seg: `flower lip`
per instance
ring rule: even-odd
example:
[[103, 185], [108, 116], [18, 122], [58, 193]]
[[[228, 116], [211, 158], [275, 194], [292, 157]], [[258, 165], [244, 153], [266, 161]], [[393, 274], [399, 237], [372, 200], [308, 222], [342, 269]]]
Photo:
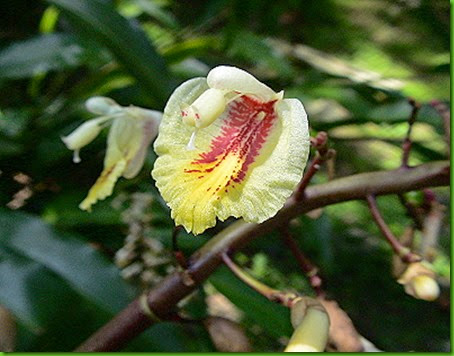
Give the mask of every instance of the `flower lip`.
[[[196, 235], [215, 225], [217, 217], [221, 222], [231, 216], [242, 217], [249, 222], [259, 223], [273, 216], [283, 205], [301, 179], [309, 149], [309, 133], [305, 110], [297, 99], [283, 99], [283, 92], [276, 93], [246, 72], [235, 67], [221, 66], [210, 71], [207, 78], [198, 78], [187, 81], [175, 90], [166, 106], [158, 137], [154, 146], [158, 156], [152, 174], [160, 193], [171, 209], [172, 217], [177, 225], [181, 225]], [[182, 116], [182, 104], [187, 103], [200, 103], [199, 98], [212, 88], [223, 92], [226, 103], [225, 109], [207, 126], [199, 128], [195, 126], [196, 119], [188, 123]], [[193, 147], [192, 151], [187, 149], [188, 140]], [[214, 105], [216, 109], [221, 105]]]

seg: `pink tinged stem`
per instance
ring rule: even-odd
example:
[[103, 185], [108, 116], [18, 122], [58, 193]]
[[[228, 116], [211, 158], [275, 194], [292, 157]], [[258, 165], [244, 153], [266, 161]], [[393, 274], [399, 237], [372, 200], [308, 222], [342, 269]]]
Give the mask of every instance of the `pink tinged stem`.
[[393, 234], [380, 213], [377, 205], [375, 197], [372, 195], [367, 195], [366, 199], [368, 203], [369, 208], [374, 220], [382, 233], [392, 248], [396, 255], [400, 257], [403, 262], [408, 263], [417, 262], [422, 260], [421, 256], [413, 253], [407, 248], [403, 246]]
[[318, 273], [318, 269], [303, 253], [299, 247], [294, 237], [291, 233], [289, 229], [288, 224], [282, 228], [282, 237], [284, 242], [289, 248], [299, 265], [304, 274], [307, 276], [311, 285], [315, 292], [318, 297], [323, 297], [325, 294], [322, 288], [322, 280]]
[[254, 278], [248, 274], [237, 265], [231, 260], [227, 253], [223, 252], [221, 255], [223, 261], [226, 265], [235, 275], [238, 278], [253, 289], [268, 299], [279, 303], [285, 305], [283, 306], [291, 307], [295, 298], [297, 297], [295, 294], [281, 291], [272, 288], [262, 283]]

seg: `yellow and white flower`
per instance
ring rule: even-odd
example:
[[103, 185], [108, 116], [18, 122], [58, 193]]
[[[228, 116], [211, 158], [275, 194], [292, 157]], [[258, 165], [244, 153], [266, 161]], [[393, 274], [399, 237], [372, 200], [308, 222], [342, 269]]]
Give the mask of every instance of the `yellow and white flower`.
[[143, 166], [148, 147], [157, 134], [162, 114], [158, 111], [144, 109], [139, 107], [122, 107], [110, 98], [102, 97], [95, 97], [87, 100], [86, 105], [87, 110], [102, 116], [85, 122], [70, 134], [62, 139], [68, 148], [74, 151], [74, 163], [80, 163], [79, 150], [95, 139], [104, 127], [111, 125], [107, 141], [107, 150], [104, 162], [104, 169], [100, 176], [90, 190], [87, 197], [80, 203], [79, 207], [84, 210], [91, 210], [91, 206], [99, 200], [102, 200], [111, 195], [115, 184], [119, 177], [122, 176], [128, 179], [135, 177]]
[[259, 223], [273, 216], [279, 211], [302, 177], [310, 146], [307, 116], [302, 104], [298, 99], [283, 99], [283, 92], [277, 93], [245, 71], [231, 66], [219, 66], [210, 71], [207, 78], [196, 78], [185, 82], [176, 89], [167, 103], [154, 147], [158, 156], [152, 174], [160, 193], [171, 209], [176, 224], [184, 226], [187, 231], [199, 234], [216, 223], [216, 217], [223, 221], [231, 216], [242, 217], [245, 221]]

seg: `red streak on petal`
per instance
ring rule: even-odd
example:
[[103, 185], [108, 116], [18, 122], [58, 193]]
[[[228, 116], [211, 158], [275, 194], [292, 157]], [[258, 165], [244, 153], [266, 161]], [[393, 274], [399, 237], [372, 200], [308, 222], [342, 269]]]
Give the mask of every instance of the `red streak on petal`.
[[227, 117], [219, 135], [212, 140], [209, 151], [200, 154], [198, 159], [190, 163], [198, 168], [196, 169], [185, 169], [184, 173], [208, 173], [213, 171], [217, 167], [230, 155], [238, 156], [237, 163], [239, 167], [233, 170], [228, 182], [225, 187], [229, 185], [231, 181], [239, 183], [245, 178], [248, 168], [255, 160], [266, 140], [277, 118], [274, 108], [276, 100], [268, 102], [262, 102], [246, 95], [244, 95], [229, 105]]

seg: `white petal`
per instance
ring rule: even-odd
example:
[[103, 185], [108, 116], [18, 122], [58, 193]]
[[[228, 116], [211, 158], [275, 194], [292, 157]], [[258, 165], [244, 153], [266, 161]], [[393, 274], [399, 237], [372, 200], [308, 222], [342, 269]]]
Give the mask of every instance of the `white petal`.
[[127, 161], [131, 159], [137, 152], [140, 146], [142, 138], [142, 130], [140, 122], [133, 118], [126, 116], [120, 116], [114, 120], [108, 134], [106, 155], [104, 161], [104, 167], [112, 166], [120, 160], [124, 159]]
[[88, 99], [85, 103], [86, 109], [91, 112], [95, 114], [102, 115], [111, 115], [122, 110], [122, 107], [116, 103], [113, 99], [107, 97], [98, 96]]
[[208, 73], [207, 80], [208, 86], [211, 88], [219, 89], [223, 90], [236, 91], [247, 94], [254, 94], [264, 101], [268, 101], [276, 99], [276, 93], [269, 87], [262, 83], [249, 73], [241, 69], [231, 66], [217, 66]]
[[124, 109], [125, 114], [129, 114], [133, 117], [139, 119], [143, 119], [148, 120], [148, 119], [156, 121], [159, 124], [162, 118], [163, 113], [159, 111], [154, 110], [144, 109], [140, 107], [132, 106], [125, 108]]
[[94, 140], [99, 133], [102, 129], [102, 123], [107, 120], [104, 118], [97, 118], [85, 122], [77, 128], [70, 134], [68, 136], [62, 137], [62, 141], [64, 142], [68, 149], [74, 150], [78, 150], [85, 146]]
[[127, 165], [125, 170], [122, 176], [128, 179], [134, 178], [139, 172], [143, 166], [148, 149], [152, 140], [157, 136], [159, 123], [155, 118], [148, 118], [143, 121], [142, 132], [142, 140], [139, 149], [135, 155]]

